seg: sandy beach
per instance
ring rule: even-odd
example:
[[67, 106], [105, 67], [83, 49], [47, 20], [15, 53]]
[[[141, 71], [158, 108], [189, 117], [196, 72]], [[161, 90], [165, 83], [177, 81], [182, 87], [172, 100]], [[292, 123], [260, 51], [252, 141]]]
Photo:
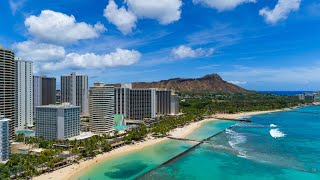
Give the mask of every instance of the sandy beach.
[[[119, 157], [119, 156], [143, 149], [144, 148], [160, 143], [169, 139], [167, 138], [158, 138], [156, 139], [149, 137], [144, 141], [131, 145], [127, 145], [111, 151], [106, 153], [97, 155], [93, 160], [82, 161], [78, 164], [74, 164], [69, 166], [50, 173], [43, 174], [37, 177], [32, 178], [38, 180], [46, 180], [50, 179], [55, 180], [62, 180], [71, 179], [82, 173], [93, 166], [97, 165], [102, 162], [111, 158]], [[209, 118], [199, 122], [192, 123], [182, 128], [178, 128], [170, 132], [170, 136], [182, 138], [187, 136], [195, 130], [200, 127], [202, 123], [215, 120], [217, 120], [213, 118]]]
[[276, 112], [278, 112], [290, 110], [291, 109], [282, 109], [278, 110], [274, 110], [266, 111], [261, 111], [245, 112], [233, 114], [216, 114], [212, 117], [217, 118], [227, 118], [234, 119], [244, 117], [255, 115], [264, 114]]
[[[169, 139], [167, 138], [159, 138], [155, 139], [149, 136], [145, 141], [141, 142], [131, 145], [127, 145], [117, 149], [111, 151], [107, 153], [101, 154], [92, 159], [93, 160], [82, 161], [78, 164], [74, 164], [70, 166], [61, 169], [53, 172], [44, 174], [32, 179], [39, 180], [45, 180], [49, 179], [60, 180], [72, 179], [72, 178], [76, 177], [85, 171], [89, 168], [103, 162], [108, 159], [118, 157], [122, 155], [127, 154], [131, 152], [137, 151], [142, 149], [162, 142]], [[192, 123], [182, 128], [178, 128], [170, 132], [170, 136], [175, 137], [182, 138], [187, 136], [200, 127], [203, 123], [211, 121], [216, 120], [215, 118], [237, 118], [249, 116], [254, 115], [263, 114], [282, 111], [288, 110], [290, 109], [282, 109], [280, 110], [264, 111], [246, 112], [234, 114], [217, 114], [212, 117], [214, 118], [209, 118], [201, 121]]]

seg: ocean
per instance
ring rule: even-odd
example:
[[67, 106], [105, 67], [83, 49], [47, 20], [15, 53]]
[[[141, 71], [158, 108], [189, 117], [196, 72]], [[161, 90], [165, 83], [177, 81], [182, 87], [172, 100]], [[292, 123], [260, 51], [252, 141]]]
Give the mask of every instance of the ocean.
[[261, 93], [265, 93], [281, 96], [295, 96], [299, 94], [311, 93], [314, 91], [257, 91], [257, 92]]
[[204, 123], [201, 127], [193, 133], [187, 138], [198, 140], [202, 140], [231, 126], [232, 127], [214, 137], [180, 157], [168, 163], [165, 162], [184, 151], [193, 146], [195, 143], [170, 140], [145, 149], [141, 151], [131, 153], [127, 155], [115, 158], [93, 167], [79, 177], [74, 177], [74, 179], [149, 179], [233, 179], [246, 179], [271, 180], [275, 179], [292, 180], [298, 180], [302, 179], [307, 180], [320, 179], [320, 106], [309, 106], [289, 111], [258, 115], [250, 117], [253, 123], [237, 123], [229, 121], [215, 121]]

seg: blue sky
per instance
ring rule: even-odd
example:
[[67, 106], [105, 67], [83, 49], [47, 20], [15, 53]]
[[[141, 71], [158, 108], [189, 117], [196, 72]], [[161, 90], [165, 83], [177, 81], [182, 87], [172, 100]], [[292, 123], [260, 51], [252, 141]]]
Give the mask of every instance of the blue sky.
[[320, 2], [315, 0], [169, 0], [110, 0], [48, 0], [44, 1], [36, 0], [4, 0], [0, 7], [0, 43], [5, 48], [14, 50], [17, 56], [23, 59], [33, 61], [35, 74], [42, 74], [58, 77], [63, 74], [75, 71], [80, 73], [89, 75], [90, 84], [97, 81], [108, 83], [144, 81], [154, 81], [176, 77], [187, 78], [194, 78], [213, 73], [218, 73], [226, 80], [246, 88], [254, 90], [320, 90]]

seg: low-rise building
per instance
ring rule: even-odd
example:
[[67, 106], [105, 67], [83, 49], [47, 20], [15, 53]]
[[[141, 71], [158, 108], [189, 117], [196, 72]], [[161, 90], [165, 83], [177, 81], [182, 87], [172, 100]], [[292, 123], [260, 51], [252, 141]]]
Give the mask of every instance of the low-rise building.
[[80, 135], [80, 110], [81, 112], [80, 106], [75, 106], [68, 103], [64, 103], [60, 105], [50, 105], [40, 106], [36, 107], [36, 137], [42, 137], [48, 140], [64, 140], [76, 136]]
[[3, 163], [9, 160], [10, 147], [9, 140], [10, 133], [9, 132], [9, 122], [10, 120], [1, 115], [0, 116], [0, 163]]

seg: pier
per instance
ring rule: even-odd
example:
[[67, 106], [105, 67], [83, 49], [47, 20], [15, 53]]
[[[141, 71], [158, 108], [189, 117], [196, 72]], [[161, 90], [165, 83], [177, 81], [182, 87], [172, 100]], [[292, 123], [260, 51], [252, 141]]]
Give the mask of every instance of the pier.
[[[135, 179], [139, 179], [139, 178], [147, 175], [153, 171], [169, 164], [177, 160], [181, 157], [188, 153], [197, 147], [204, 143], [206, 143], [212, 138], [219, 135], [224, 132], [228, 129], [230, 129], [234, 127], [234, 125], [230, 126], [230, 127], [215, 134], [200, 141], [186, 138], [180, 138], [172, 137], [168, 137], [169, 139], [183, 141], [196, 142], [196, 144], [191, 147], [190, 148], [175, 156], [165, 162], [153, 169], [141, 175], [141, 176], [137, 178]], [[250, 120], [246, 120], [234, 119], [234, 121], [239, 121], [240, 123], [247, 122], [251, 122]], [[229, 120], [231, 119], [226, 119]]]
[[242, 119], [228, 118], [220, 118], [214, 117], [215, 119], [220, 120], [234, 121], [243, 122], [252, 122], [252, 120], [248, 119]]

